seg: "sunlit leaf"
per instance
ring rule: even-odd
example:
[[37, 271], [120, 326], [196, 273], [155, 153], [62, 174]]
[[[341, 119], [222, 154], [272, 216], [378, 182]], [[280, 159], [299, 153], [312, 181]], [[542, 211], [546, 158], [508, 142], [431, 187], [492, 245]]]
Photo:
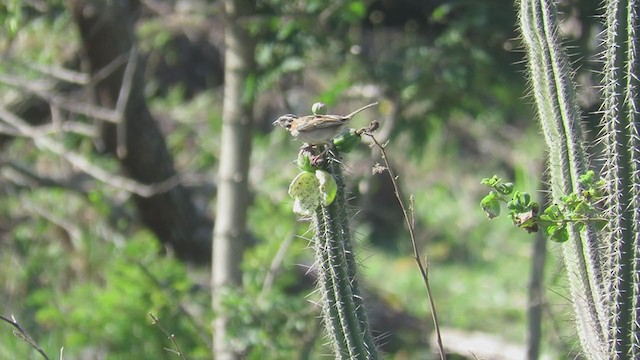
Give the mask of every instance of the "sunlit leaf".
[[481, 200], [481, 206], [483, 210], [490, 220], [498, 216], [499, 216], [501, 210], [500, 205], [495, 192], [491, 192]]

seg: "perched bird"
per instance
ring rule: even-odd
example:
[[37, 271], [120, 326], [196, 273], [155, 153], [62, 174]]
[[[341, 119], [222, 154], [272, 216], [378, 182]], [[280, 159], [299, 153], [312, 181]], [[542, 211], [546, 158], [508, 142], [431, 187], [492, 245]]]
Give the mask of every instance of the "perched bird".
[[378, 104], [378, 101], [360, 108], [345, 116], [337, 115], [310, 115], [299, 117], [292, 114], [287, 114], [279, 117], [272, 125], [279, 125], [291, 133], [293, 137], [301, 141], [310, 145], [325, 144], [337, 136], [351, 119], [355, 115], [362, 111]]

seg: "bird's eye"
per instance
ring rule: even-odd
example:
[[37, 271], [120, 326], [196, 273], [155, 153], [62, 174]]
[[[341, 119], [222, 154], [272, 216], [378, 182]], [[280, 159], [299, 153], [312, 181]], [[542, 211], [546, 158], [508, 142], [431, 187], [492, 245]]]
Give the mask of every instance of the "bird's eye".
[[286, 129], [290, 128], [294, 119], [296, 116], [292, 114], [288, 114], [280, 117], [281, 121]]

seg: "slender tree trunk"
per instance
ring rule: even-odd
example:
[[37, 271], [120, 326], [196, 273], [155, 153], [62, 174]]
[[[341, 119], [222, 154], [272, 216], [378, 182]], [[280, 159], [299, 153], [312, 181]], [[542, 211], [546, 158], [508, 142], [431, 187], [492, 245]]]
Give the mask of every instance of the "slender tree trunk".
[[253, 119], [252, 111], [254, 98], [253, 88], [255, 83], [254, 66], [255, 45], [247, 29], [247, 16], [253, 13], [256, 4], [250, 0], [224, 0], [227, 25], [225, 32], [225, 73], [222, 134], [216, 212], [216, 222], [213, 235], [212, 304], [217, 315], [213, 323], [214, 332], [213, 339], [215, 360], [237, 360], [240, 356], [227, 332], [229, 320], [221, 306], [225, 288], [241, 285], [241, 272], [240, 267], [246, 243], [246, 216], [249, 196], [248, 187], [248, 173], [251, 148], [251, 134]]
[[[127, 80], [127, 56], [135, 46], [134, 24], [137, 12], [137, 1], [68, 0], [67, 4], [79, 29], [92, 78], [112, 66], [111, 71], [94, 85], [96, 100], [102, 106], [116, 109], [124, 89], [129, 89], [120, 124], [103, 123], [101, 135], [105, 151], [117, 155], [124, 169], [131, 178], [143, 184], [161, 183], [175, 176], [176, 172], [162, 133], [147, 106], [143, 91], [143, 67], [136, 57], [128, 63], [132, 72]], [[197, 212], [187, 189], [178, 184], [166, 191], [147, 197], [133, 195], [142, 222], [151, 229], [161, 242], [170, 246], [179, 258], [199, 262], [210, 261], [210, 224]], [[113, 66], [123, 57], [124, 61], [118, 66]]]
[[540, 232], [537, 234], [532, 247], [532, 264], [528, 292], [527, 317], [527, 337], [526, 341], [527, 351], [527, 360], [539, 360], [540, 352], [541, 326], [544, 301], [544, 273], [546, 254], [546, 237]]

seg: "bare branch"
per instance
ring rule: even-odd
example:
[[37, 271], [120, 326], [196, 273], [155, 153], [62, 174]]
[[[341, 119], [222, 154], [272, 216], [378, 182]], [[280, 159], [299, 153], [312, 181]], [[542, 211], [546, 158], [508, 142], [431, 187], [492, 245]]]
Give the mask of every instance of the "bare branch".
[[271, 289], [276, 276], [280, 269], [284, 258], [291, 244], [296, 236], [298, 228], [297, 222], [294, 230], [290, 234], [282, 243], [279, 248], [272, 260], [268, 270], [265, 275], [260, 295], [262, 297]]
[[89, 83], [90, 79], [89, 75], [85, 73], [75, 71], [61, 67], [52, 65], [44, 65], [36, 63], [31, 64], [25, 64], [28, 68], [36, 71], [44, 75], [63, 81], [74, 84], [85, 85]]
[[[402, 210], [403, 214], [409, 233], [414, 253], [413, 256], [422, 277], [426, 290], [434, 326], [436, 333], [436, 337], [440, 358], [442, 360], [446, 359], [435, 305], [428, 275], [428, 266], [422, 260], [419, 253], [417, 241], [415, 235], [415, 229], [413, 207], [413, 203], [411, 199], [410, 207], [406, 206], [397, 181], [397, 177], [392, 169], [388, 160], [384, 145], [380, 144], [377, 139], [373, 136], [372, 132], [365, 128], [363, 132], [365, 135], [369, 136], [376, 147], [380, 152], [386, 167], [376, 166], [378, 172], [386, 170], [389, 176], [393, 186], [395, 195]], [[375, 129], [379, 126], [375, 121], [370, 124], [370, 129]]]
[[0, 319], [15, 327], [14, 334], [15, 335], [23, 340], [33, 347], [45, 360], [49, 360], [49, 358], [42, 348], [41, 348], [29, 334], [17, 321], [12, 314], [11, 319], [0, 315]]
[[123, 53], [113, 59], [110, 63], [103, 67], [92, 76], [91, 80], [89, 85], [94, 85], [98, 83], [106, 78], [117, 70], [121, 65], [125, 64], [128, 60], [128, 53]]
[[18, 89], [25, 92], [35, 95], [48, 102], [52, 105], [64, 110], [113, 123], [118, 123], [121, 118], [121, 114], [114, 110], [94, 105], [89, 103], [79, 102], [76, 100], [71, 100], [66, 97], [54, 93], [44, 88], [41, 81], [39, 87], [37, 83], [30, 82], [17, 77], [4, 74], [0, 74], [0, 82]]
[[88, 193], [90, 189], [90, 180], [94, 179], [82, 172], [74, 172], [64, 177], [45, 176], [36, 172], [25, 164], [12, 160], [0, 159], [0, 166], [8, 168], [1, 173], [5, 178], [19, 186], [42, 187], [46, 187], [59, 188], [79, 193], [84, 195]]
[[61, 229], [65, 232], [71, 241], [71, 243], [75, 251], [80, 246], [82, 239], [82, 230], [72, 222], [62, 217], [55, 215], [55, 212], [45, 208], [41, 205], [37, 205], [32, 202], [23, 199], [22, 204], [27, 212], [41, 217], [55, 226]]
[[118, 119], [117, 132], [117, 144], [116, 153], [120, 158], [124, 158], [127, 152], [126, 141], [126, 127], [124, 123], [124, 116], [126, 108], [129, 102], [134, 76], [138, 60], [138, 50], [135, 45], [130, 49], [128, 60], [123, 77], [122, 83], [118, 97], [115, 111], [121, 117]]
[[[130, 261], [136, 263], [142, 271], [153, 283], [160, 290], [170, 299], [172, 303], [177, 304], [179, 312], [186, 318], [196, 330], [199, 338], [210, 350], [214, 350], [212, 344], [206, 335], [208, 332], [207, 327], [202, 324], [185, 306], [180, 300], [174, 289], [164, 285], [162, 281], [145, 265], [138, 261], [130, 259]], [[157, 321], [152, 314], [149, 315]]]
[[150, 197], [159, 193], [165, 192], [178, 185], [180, 181], [178, 174], [162, 182], [147, 185], [122, 176], [115, 175], [93, 164], [84, 157], [67, 149], [61, 144], [48, 137], [40, 135], [41, 133], [29, 125], [23, 120], [0, 105], [0, 120], [1, 120], [17, 129], [22, 135], [31, 139], [37, 147], [51, 152], [59, 156], [80, 170], [100, 181], [115, 188], [121, 189], [134, 194], [144, 197]]
[[185, 360], [186, 360], [186, 358], [180, 348], [178, 344], [175, 340], [175, 338], [174, 334], [169, 333], [162, 325], [157, 317], [155, 317], [151, 312], [149, 315], [152, 319], [152, 324], [156, 325], [166, 337], [170, 340], [174, 347], [174, 349], [171, 349], [165, 348], [166, 351], [176, 354], [180, 359]]

